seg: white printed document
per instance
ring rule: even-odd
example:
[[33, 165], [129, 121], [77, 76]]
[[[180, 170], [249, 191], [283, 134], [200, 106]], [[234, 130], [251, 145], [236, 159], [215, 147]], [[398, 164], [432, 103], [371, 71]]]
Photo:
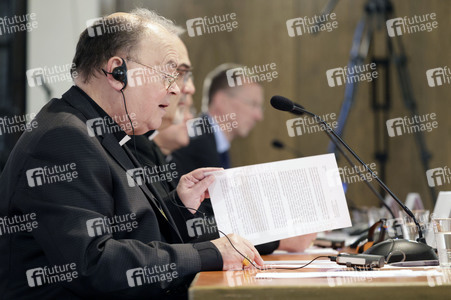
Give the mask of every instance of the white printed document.
[[256, 245], [299, 235], [347, 227], [352, 226], [345, 197], [334, 154], [321, 155], [241, 167], [212, 172], [216, 179], [209, 189], [212, 204], [218, 228], [226, 234], [233, 233], [239, 234]]

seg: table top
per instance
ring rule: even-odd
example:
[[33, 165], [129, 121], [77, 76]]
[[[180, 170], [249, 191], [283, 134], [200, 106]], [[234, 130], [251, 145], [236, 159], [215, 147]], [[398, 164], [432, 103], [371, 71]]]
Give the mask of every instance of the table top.
[[[254, 268], [242, 271], [200, 272], [195, 278], [189, 290], [190, 299], [227, 299], [234, 298], [257, 299], [295, 299], [299, 298], [316, 299], [327, 299], [331, 297], [346, 298], [380, 299], [386, 297], [404, 299], [431, 299], [431, 295], [436, 299], [451, 299], [451, 269], [442, 269], [438, 267], [416, 268], [401, 268], [416, 271], [437, 270], [441, 272], [442, 276], [431, 276], [374, 278], [370, 276], [344, 277], [336, 277], [330, 276], [318, 278], [303, 278], [259, 279], [255, 278], [257, 273], [284, 272], [327, 272], [333, 270], [329, 268], [319, 268], [317, 263], [315, 268], [306, 268], [295, 270], [269, 270], [261, 271]], [[320, 254], [274, 254], [262, 257], [266, 261], [311, 260]], [[384, 268], [384, 270], [400, 270], [400, 268]], [[348, 269], [349, 272], [358, 272]]]

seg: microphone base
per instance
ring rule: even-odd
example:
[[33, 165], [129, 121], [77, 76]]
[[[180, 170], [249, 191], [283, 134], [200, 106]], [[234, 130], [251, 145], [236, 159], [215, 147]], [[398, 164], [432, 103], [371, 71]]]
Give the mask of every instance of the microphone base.
[[434, 260], [438, 260], [437, 254], [435, 252], [433, 248], [424, 243], [421, 243], [404, 239], [389, 239], [374, 245], [364, 252], [362, 253], [367, 254], [380, 255], [385, 257], [386, 262], [389, 263], [404, 261]]

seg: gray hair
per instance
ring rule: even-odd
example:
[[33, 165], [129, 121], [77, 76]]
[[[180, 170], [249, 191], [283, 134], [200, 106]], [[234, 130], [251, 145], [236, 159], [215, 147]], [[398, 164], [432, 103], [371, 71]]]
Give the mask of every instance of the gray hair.
[[130, 13], [130, 14], [154, 24], [158, 24], [162, 26], [164, 28], [171, 33], [176, 35], [179, 36], [183, 35], [186, 31], [185, 29], [180, 26], [176, 25], [173, 21], [159, 15], [154, 11], [149, 10], [144, 8], [134, 8]]
[[73, 59], [71, 73], [74, 79], [77, 75], [81, 75], [82, 80], [86, 83], [101, 70], [102, 66], [112, 57], [121, 54], [132, 55], [140, 41], [142, 40], [142, 36], [148, 32], [147, 24], [158, 24], [172, 34], [179, 36], [184, 32], [184, 29], [176, 25], [171, 21], [159, 15], [156, 12], [141, 8], [132, 11], [129, 15], [120, 16], [107, 16], [96, 21], [82, 32], [78, 41], [75, 55]]

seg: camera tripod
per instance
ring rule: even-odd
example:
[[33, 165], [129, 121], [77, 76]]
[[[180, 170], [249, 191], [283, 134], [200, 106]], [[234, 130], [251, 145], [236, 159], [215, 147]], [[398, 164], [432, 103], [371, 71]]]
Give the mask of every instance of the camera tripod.
[[[404, 105], [412, 118], [418, 115], [416, 100], [413, 95], [411, 83], [407, 68], [407, 60], [400, 36], [390, 37], [385, 33], [385, 45], [387, 53], [384, 57], [377, 57], [373, 56], [374, 40], [374, 33], [379, 30], [385, 30], [386, 21], [393, 15], [393, 6], [389, 0], [368, 0], [364, 9], [364, 14], [357, 26], [354, 35], [347, 69], [362, 65], [368, 57], [371, 62], [376, 63], [379, 75], [371, 84], [371, 107], [374, 115], [375, 141], [375, 150], [374, 157], [378, 162], [380, 178], [385, 182], [386, 176], [386, 165], [388, 158], [388, 151], [389, 139], [385, 123], [388, 119], [392, 103], [391, 78], [390, 71], [392, 66], [395, 67]], [[346, 83], [344, 98], [338, 118], [338, 125], [336, 132], [341, 136], [343, 135], [347, 119], [355, 99], [358, 82]], [[421, 131], [415, 131], [414, 136], [419, 152], [425, 175], [428, 169], [431, 155], [427, 148]], [[436, 193], [434, 187], [429, 186], [430, 195], [434, 205], [436, 200]], [[335, 144], [331, 142], [328, 148], [329, 152], [338, 153]], [[338, 1], [332, 0], [326, 9], [330, 12]], [[425, 184], [428, 180], [424, 174]]]

